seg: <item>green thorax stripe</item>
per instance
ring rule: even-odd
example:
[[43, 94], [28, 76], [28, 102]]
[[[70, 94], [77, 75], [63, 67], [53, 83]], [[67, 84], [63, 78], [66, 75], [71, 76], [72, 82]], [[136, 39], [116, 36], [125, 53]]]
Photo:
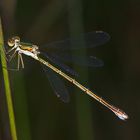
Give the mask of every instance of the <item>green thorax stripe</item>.
[[28, 43], [20, 42], [21, 46], [19, 47], [24, 50], [28, 50], [32, 49], [33, 45], [34, 44]]

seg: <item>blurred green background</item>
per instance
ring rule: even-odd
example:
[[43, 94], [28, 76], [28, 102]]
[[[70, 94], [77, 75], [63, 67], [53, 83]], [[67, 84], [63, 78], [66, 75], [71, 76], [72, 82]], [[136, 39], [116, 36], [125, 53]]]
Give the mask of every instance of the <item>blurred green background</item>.
[[[140, 127], [140, 61], [140, 1], [138, 0], [83, 0], [1, 0], [0, 2], [0, 15], [2, 19], [5, 41], [13, 35], [19, 35], [21, 39], [39, 45], [47, 44], [47, 42], [52, 42], [70, 37], [76, 34], [90, 31], [103, 30], [110, 34], [111, 38], [107, 44], [93, 49], [83, 50], [79, 53], [83, 55], [93, 55], [103, 60], [105, 64], [103, 68], [90, 68], [71, 65], [81, 75], [77, 78], [81, 83], [85, 83], [90, 89], [94, 89], [99, 95], [110, 101], [113, 105], [118, 106], [122, 109], [127, 112], [130, 118], [125, 122], [118, 119], [113, 113], [67, 82], [65, 82], [69, 90], [71, 98], [70, 103], [66, 104], [60, 101], [55, 95], [39, 63], [25, 56], [25, 69], [19, 72], [9, 71], [11, 84], [17, 131], [18, 140], [100, 140], [104, 139], [105, 140], [136, 140], [140, 139], [139, 133]], [[1, 73], [0, 92], [0, 140], [11, 140], [5, 96], [3, 89], [2, 75]]]

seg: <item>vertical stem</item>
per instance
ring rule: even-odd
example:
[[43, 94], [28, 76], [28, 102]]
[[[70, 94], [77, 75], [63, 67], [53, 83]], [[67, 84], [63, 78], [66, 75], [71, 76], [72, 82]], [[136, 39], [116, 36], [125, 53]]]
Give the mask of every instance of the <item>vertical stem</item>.
[[[81, 96], [80, 95], [76, 95], [76, 106], [78, 129], [78, 139], [81, 140], [93, 140], [94, 138], [93, 133], [92, 118], [91, 107], [90, 102]], [[69, 0], [68, 7], [69, 11], [69, 23], [71, 36], [73, 37], [80, 33], [83, 33], [84, 30], [83, 25], [83, 16], [82, 18], [83, 6], [81, 0]], [[83, 79], [88, 79], [88, 71], [86, 69], [84, 70], [79, 69], [79, 70], [81, 73]], [[79, 51], [79, 52], [82, 56], [86, 56], [86, 50]], [[84, 43], [84, 38], [80, 38], [81, 40], [81, 45], [85, 44]], [[76, 45], [75, 42], [72, 42], [72, 45]], [[74, 66], [77, 70], [79, 68], [75, 66]], [[75, 92], [78, 92], [76, 89]], [[79, 46], [79, 41], [78, 44]], [[73, 54], [74, 56], [74, 53]]]
[[3, 69], [2, 67], [3, 72], [4, 82], [5, 87], [6, 99], [8, 110], [10, 124], [10, 128], [12, 139], [13, 140], [17, 140], [17, 136], [16, 129], [15, 120], [13, 106], [12, 102], [12, 98], [11, 94], [10, 85], [8, 73], [7, 68], [6, 58], [3, 46], [4, 46], [3, 35], [2, 29], [1, 18], [0, 20], [0, 45], [1, 61], [2, 65]]

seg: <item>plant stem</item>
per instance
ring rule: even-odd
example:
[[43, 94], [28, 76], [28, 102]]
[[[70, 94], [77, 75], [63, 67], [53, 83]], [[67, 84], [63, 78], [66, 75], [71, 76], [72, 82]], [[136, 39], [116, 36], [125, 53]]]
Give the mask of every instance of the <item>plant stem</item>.
[[4, 47], [4, 42], [2, 29], [1, 18], [0, 20], [0, 47], [1, 59], [3, 74], [4, 79], [5, 91], [6, 95], [6, 99], [8, 110], [10, 125], [10, 129], [12, 140], [17, 140], [17, 136], [16, 129], [15, 120], [13, 107], [12, 100], [11, 92], [10, 88], [9, 75], [8, 77], [7, 65], [5, 53], [4, 49], [3, 45]]
[[[91, 105], [89, 101], [90, 100], [85, 100], [85, 98], [82, 98], [81, 95], [77, 95], [76, 102], [77, 121], [78, 131], [78, 140], [94, 140], [94, 132], [92, 124], [93, 124], [92, 119]], [[69, 18], [70, 32], [72, 37], [74, 37], [78, 35], [76, 34], [83, 33], [84, 30], [82, 13], [83, 11], [83, 3], [79, 0], [77, 1], [73, 0], [69, 0], [68, 3], [69, 14]], [[83, 78], [84, 79], [88, 79], [88, 71], [85, 69], [79, 69], [78, 71], [80, 72]], [[74, 55], [82, 54], [80, 55], [85, 56], [86, 56], [86, 49], [83, 49], [79, 51], [78, 54], [75, 53], [77, 52], [72, 52], [73, 54]], [[81, 37], [81, 47], [84, 43], [85, 45], [84, 38]], [[77, 70], [78, 68], [75, 64], [73, 68]], [[79, 45], [79, 43], [77, 44], [74, 42], [71, 43], [75, 43], [71, 45]], [[79, 90], [75, 90], [75, 93], [78, 93]]]

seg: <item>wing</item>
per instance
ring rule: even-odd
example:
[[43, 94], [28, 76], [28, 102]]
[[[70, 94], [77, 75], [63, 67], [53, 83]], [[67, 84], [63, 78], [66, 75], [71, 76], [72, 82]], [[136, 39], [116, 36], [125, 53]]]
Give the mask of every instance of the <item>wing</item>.
[[[57, 54], [55, 53], [51, 53], [50, 57], [51, 56], [49, 59], [52, 58], [56, 63], [57, 65], [57, 61], [65, 63], [67, 62], [69, 63], [73, 63], [74, 65], [74, 63], [79, 65], [91, 67], [102, 67], [104, 65], [103, 61], [93, 56], [79, 56], [61, 53]], [[75, 75], [74, 70], [67, 68], [63, 67], [69, 72], [69, 70], [71, 74]]]
[[[84, 34], [79, 35], [77, 38], [73, 38], [59, 41], [54, 42], [49, 44], [43, 47], [47, 47], [49, 49], [59, 49], [60, 51], [63, 50], [77, 49], [82, 48], [90, 48], [98, 46], [103, 44], [107, 42], [110, 38], [109, 34], [105, 32], [101, 31], [93, 31], [95, 32], [91, 32]], [[81, 45], [82, 41], [84, 43], [83, 39], [84, 39], [86, 44]], [[72, 45], [72, 43], [76, 44], [77, 45]]]
[[67, 90], [63, 82], [56, 74], [56, 73], [53, 72], [53, 71], [46, 67], [43, 67], [43, 68], [46, 73], [48, 79], [57, 97], [59, 98], [64, 102], [69, 102], [69, 95]]
[[46, 53], [41, 52], [42, 55], [44, 56], [53, 63], [57, 66], [61, 68], [62, 71], [65, 71], [74, 76], [78, 76], [78, 73], [77, 73], [72, 69], [68, 66], [66, 65], [62, 62], [61, 61], [60, 59], [56, 59], [58, 58], [53, 55], [49, 53], [45, 52]]

